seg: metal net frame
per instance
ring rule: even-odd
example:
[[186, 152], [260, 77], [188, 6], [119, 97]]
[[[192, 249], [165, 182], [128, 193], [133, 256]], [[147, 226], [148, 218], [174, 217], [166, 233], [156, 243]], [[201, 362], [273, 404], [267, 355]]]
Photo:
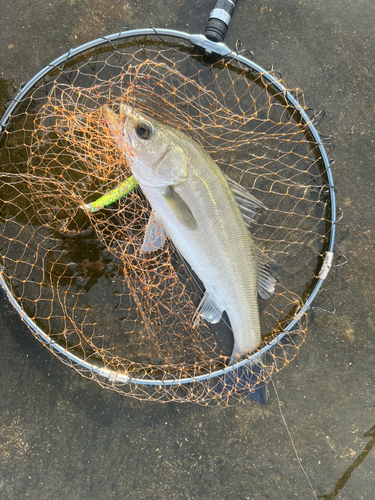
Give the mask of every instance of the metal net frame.
[[[268, 72], [240, 54], [200, 36], [167, 30], [145, 29], [115, 34], [86, 44], [60, 57], [35, 76], [16, 96], [1, 119], [0, 158], [0, 211], [1, 284], [11, 302], [33, 333], [56, 356], [83, 375], [99, 382], [102, 386], [139, 399], [230, 405], [243, 399], [293, 360], [305, 338], [307, 326], [306, 313], [331, 267], [336, 221], [334, 185], [329, 161], [321, 138], [314, 125], [315, 115], [307, 109], [299, 89], [288, 90], [275, 72]], [[103, 119], [103, 105], [117, 111], [122, 102], [138, 108], [159, 121], [178, 128], [202, 145], [227, 176], [238, 182], [265, 205], [249, 228], [255, 243], [277, 263], [277, 286], [270, 300], [258, 299], [263, 339], [261, 347], [233, 366], [227, 364], [233, 341], [227, 317], [215, 326], [202, 321], [194, 325], [194, 313], [203, 293], [202, 285], [170, 241], [154, 254], [139, 254], [151, 208], [138, 186], [108, 205], [89, 210], [103, 194], [116, 191], [132, 174]]]

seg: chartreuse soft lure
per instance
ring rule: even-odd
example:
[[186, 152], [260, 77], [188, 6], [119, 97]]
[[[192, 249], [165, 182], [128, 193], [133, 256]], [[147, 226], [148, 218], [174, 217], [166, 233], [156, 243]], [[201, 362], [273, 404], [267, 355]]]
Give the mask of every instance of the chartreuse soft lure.
[[85, 209], [89, 212], [93, 213], [98, 211], [117, 201], [121, 198], [126, 195], [133, 190], [138, 184], [136, 180], [132, 174], [125, 181], [120, 184], [115, 188], [102, 196], [95, 201], [91, 203], [85, 205]]

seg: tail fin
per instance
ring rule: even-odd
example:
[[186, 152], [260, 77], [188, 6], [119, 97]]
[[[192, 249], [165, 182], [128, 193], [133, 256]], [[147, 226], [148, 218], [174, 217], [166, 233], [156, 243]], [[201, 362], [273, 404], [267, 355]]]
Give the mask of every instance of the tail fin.
[[268, 398], [267, 385], [261, 373], [261, 366], [257, 363], [252, 363], [249, 365], [242, 366], [231, 372], [229, 372], [219, 378], [219, 379], [213, 390], [219, 394], [225, 396], [233, 397], [246, 395], [252, 400], [262, 404], [267, 404]]

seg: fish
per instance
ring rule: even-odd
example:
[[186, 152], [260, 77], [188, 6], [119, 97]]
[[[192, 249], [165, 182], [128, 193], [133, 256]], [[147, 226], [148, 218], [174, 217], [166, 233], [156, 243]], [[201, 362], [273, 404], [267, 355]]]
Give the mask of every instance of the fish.
[[205, 286], [205, 291], [195, 313], [194, 321], [195, 325], [202, 319], [212, 324], [218, 323], [226, 310], [233, 334], [234, 344], [229, 362], [230, 366], [239, 361], [259, 347], [262, 341], [258, 301], [258, 294], [266, 300], [274, 291], [276, 281], [273, 270], [275, 263], [254, 242], [249, 231], [249, 226], [253, 221], [258, 208], [264, 208], [263, 204], [237, 182], [227, 177], [201, 145], [182, 131], [168, 125], [123, 102], [117, 112], [108, 106], [103, 107], [103, 118], [124, 155], [132, 173], [152, 208], [140, 253], [152, 252], [162, 247], [169, 238]]

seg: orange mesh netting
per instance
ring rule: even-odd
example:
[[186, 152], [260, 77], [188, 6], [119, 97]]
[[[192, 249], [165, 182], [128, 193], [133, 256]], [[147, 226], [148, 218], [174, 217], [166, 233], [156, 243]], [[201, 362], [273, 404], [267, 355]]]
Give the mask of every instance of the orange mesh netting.
[[160, 250], [147, 254], [139, 253], [150, 212], [148, 203], [139, 186], [117, 201], [95, 212], [89, 211], [86, 206], [120, 185], [132, 174], [102, 116], [103, 105], [116, 110], [124, 102], [181, 130], [201, 144], [225, 173], [246, 188], [266, 206], [250, 229], [255, 241], [278, 265], [276, 291], [268, 301], [258, 299], [264, 345], [269, 345], [298, 316], [294, 329], [245, 369], [250, 373], [256, 367], [250, 390], [263, 383], [295, 357], [306, 333], [305, 315], [297, 316], [316, 279], [327, 244], [329, 202], [323, 168], [318, 148], [296, 110], [264, 76], [234, 60], [214, 60], [201, 55], [186, 44], [171, 38], [167, 44], [156, 36], [123, 42], [117, 46], [105, 44], [67, 61], [61, 67], [52, 69], [16, 106], [1, 139], [0, 164], [0, 197], [1, 203], [0, 240], [3, 280], [9, 288], [8, 293], [21, 307], [20, 313], [40, 340], [65, 362], [105, 386], [140, 399], [187, 401], [230, 404], [245, 396], [241, 382], [236, 386], [236, 372], [225, 379], [212, 375], [225, 367], [233, 345], [230, 327], [225, 318], [217, 325], [201, 322], [194, 328], [193, 317], [203, 293], [201, 285], [169, 240]]

